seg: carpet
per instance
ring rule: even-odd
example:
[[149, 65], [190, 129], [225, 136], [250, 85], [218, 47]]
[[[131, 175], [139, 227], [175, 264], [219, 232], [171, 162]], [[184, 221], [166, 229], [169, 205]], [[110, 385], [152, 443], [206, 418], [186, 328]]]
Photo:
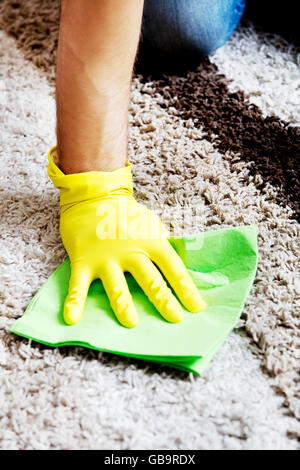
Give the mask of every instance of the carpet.
[[300, 436], [299, 347], [299, 306], [300, 290], [299, 267], [299, 113], [300, 93], [299, 50], [278, 35], [258, 31], [252, 24], [242, 24], [228, 42], [194, 69], [174, 75], [141, 73], [137, 68], [133, 77], [129, 114], [129, 157], [133, 164], [135, 195], [139, 201], [158, 212], [175, 236], [253, 223], [258, 228], [259, 258], [257, 275], [241, 319], [201, 378], [154, 364], [75, 347], [54, 349], [15, 336], [8, 331], [13, 322], [20, 317], [33, 296], [53, 271], [67, 257], [59, 237], [59, 214], [58, 195], [47, 178], [46, 163], [47, 150], [55, 143], [55, 61], [59, 15], [59, 1], [34, 0], [19, 3], [2, 0], [0, 7], [0, 118], [1, 122], [0, 223], [1, 300], [0, 321], [0, 449], [298, 449]]

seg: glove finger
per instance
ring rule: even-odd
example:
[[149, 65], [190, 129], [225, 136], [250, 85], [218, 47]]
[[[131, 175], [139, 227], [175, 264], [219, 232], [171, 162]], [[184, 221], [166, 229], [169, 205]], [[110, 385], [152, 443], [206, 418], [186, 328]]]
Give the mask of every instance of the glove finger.
[[71, 266], [71, 275], [69, 283], [69, 289], [68, 294], [65, 301], [64, 308], [63, 316], [66, 323], [70, 325], [77, 323], [80, 319], [82, 315], [86, 298], [88, 293], [89, 287], [91, 283], [91, 276], [88, 270], [77, 265]]
[[133, 302], [123, 271], [118, 264], [114, 263], [109, 265], [100, 276], [105, 290], [109, 299], [112, 308], [116, 316], [121, 324], [126, 327], [131, 328], [137, 325], [138, 321], [138, 315]]
[[190, 312], [196, 313], [205, 309], [206, 303], [202, 298], [182, 260], [167, 240], [161, 245], [159, 250], [155, 250], [151, 255], [151, 258], [161, 271], [168, 281], [182, 303]]
[[182, 321], [184, 315], [182, 307], [169, 288], [158, 269], [154, 265], [150, 259], [146, 256], [141, 254], [142, 255], [136, 255], [130, 262], [129, 270], [150, 300], [162, 316], [168, 321], [174, 323]]

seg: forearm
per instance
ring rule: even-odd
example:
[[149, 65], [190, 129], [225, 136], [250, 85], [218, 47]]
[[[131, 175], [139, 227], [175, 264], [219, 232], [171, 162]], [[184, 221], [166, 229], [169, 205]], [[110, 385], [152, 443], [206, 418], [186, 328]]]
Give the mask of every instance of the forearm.
[[143, 0], [62, 0], [62, 5], [57, 62], [56, 85], [57, 120], [57, 142], [61, 169], [66, 173], [90, 171], [109, 171], [124, 166], [127, 157], [128, 133], [128, 105], [132, 71], [139, 40], [143, 7]]

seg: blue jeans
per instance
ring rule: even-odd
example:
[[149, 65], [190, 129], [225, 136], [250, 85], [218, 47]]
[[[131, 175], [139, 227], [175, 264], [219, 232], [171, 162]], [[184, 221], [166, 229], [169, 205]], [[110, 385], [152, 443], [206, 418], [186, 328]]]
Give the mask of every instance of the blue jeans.
[[161, 55], [170, 56], [184, 56], [189, 55], [197, 58], [206, 56], [224, 44], [231, 35], [239, 23], [244, 12], [246, 0], [145, 0], [142, 27], [142, 37], [141, 44], [149, 50], [156, 51]]

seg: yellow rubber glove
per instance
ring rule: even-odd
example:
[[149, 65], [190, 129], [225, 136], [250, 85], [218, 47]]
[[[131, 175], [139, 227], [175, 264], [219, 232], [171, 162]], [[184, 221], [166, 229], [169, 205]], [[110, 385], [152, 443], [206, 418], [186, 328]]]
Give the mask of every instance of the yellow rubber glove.
[[53, 183], [60, 191], [60, 201], [61, 211], [60, 226], [61, 238], [71, 261], [71, 275], [68, 294], [64, 307], [64, 319], [67, 324], [75, 324], [80, 320], [91, 281], [100, 278], [103, 284], [113, 310], [120, 323], [127, 327], [134, 327], [138, 322], [138, 315], [132, 300], [123, 272], [130, 272], [159, 312], [168, 322], [180, 322], [184, 317], [181, 305], [169, 288], [160, 272], [161, 271], [185, 307], [192, 312], [200, 312], [206, 306], [180, 258], [167, 240], [168, 233], [157, 215], [142, 205], [137, 203], [133, 196], [131, 165], [128, 161], [126, 167], [110, 172], [89, 172], [66, 175], [58, 168], [58, 153], [55, 145], [48, 153], [48, 174]]

